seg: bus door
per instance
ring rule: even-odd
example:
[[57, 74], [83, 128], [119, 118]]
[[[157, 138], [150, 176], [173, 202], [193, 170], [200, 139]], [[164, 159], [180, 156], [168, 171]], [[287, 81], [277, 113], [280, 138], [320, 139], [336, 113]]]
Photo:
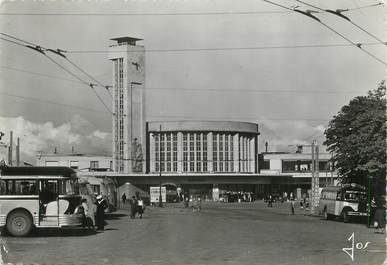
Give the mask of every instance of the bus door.
[[59, 224], [59, 211], [58, 188], [58, 184], [57, 180], [44, 180], [40, 182], [39, 205], [40, 205], [39, 210], [39, 226], [53, 226], [57, 227]]

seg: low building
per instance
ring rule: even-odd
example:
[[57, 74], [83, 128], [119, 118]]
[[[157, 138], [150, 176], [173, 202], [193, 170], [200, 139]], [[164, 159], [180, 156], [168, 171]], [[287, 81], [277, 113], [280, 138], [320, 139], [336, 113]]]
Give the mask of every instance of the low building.
[[112, 157], [84, 154], [39, 154], [37, 158], [36, 166], [64, 166], [72, 168], [76, 170], [87, 171], [111, 171], [113, 168], [113, 161]]
[[[302, 193], [306, 193], [311, 188], [312, 172], [312, 155], [311, 150], [302, 150], [302, 148], [298, 148], [296, 152], [267, 152], [259, 154], [259, 173], [262, 175], [272, 176], [271, 192], [296, 192], [296, 196], [300, 197]], [[337, 177], [337, 172], [330, 160], [332, 154], [323, 152], [318, 154], [319, 161], [318, 172], [320, 187], [322, 186], [333, 185]], [[283, 177], [287, 177], [292, 176], [285, 182]]]

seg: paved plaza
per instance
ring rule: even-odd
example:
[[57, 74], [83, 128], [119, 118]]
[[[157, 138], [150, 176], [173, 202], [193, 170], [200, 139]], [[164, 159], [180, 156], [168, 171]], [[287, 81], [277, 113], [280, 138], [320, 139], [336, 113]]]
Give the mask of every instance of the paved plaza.
[[[169, 205], [162, 208], [148, 207], [142, 219], [130, 219], [125, 208], [107, 216], [106, 231], [96, 233], [79, 230], [40, 230], [25, 238], [3, 237], [8, 247], [8, 254], [2, 253], [5, 264], [140, 264], [144, 265], [151, 264], [159, 265], [190, 264], [195, 265], [210, 264], [214, 265], [221, 264], [258, 264], [267, 265], [288, 264], [301, 265], [324, 264], [341, 264], [382, 265], [385, 259], [386, 240], [384, 234], [375, 234], [373, 230], [360, 223], [345, 224], [339, 221], [325, 221], [318, 217], [305, 216], [303, 210], [297, 207], [295, 216], [290, 214], [290, 203], [276, 203], [273, 208], [267, 208], [263, 202], [253, 203], [204, 203], [201, 212], [194, 212], [179, 205]], [[353, 259], [341, 249], [352, 247], [352, 242], [347, 239], [354, 233]], [[365, 249], [366, 242], [370, 242]], [[361, 250], [359, 242], [363, 245]]]

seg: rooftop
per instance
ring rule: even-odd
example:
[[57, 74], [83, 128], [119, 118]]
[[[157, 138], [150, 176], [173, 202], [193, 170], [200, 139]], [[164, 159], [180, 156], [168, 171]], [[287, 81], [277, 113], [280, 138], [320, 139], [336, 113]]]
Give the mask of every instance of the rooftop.
[[110, 40], [117, 41], [118, 46], [119, 45], [123, 45], [126, 44], [135, 46], [137, 41], [140, 41], [144, 39], [135, 38], [131, 37], [119, 37], [117, 38], [113, 38]]

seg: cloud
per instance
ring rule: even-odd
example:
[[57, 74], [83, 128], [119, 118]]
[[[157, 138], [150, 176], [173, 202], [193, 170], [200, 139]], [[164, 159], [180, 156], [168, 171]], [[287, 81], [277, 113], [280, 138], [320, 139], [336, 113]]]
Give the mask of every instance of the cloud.
[[55, 149], [62, 154], [71, 153], [73, 147], [76, 153], [83, 153], [101, 155], [111, 155], [111, 134], [108, 132], [103, 132], [96, 128], [89, 122], [80, 116], [76, 114], [70, 121], [57, 126], [52, 122], [36, 123], [29, 121], [22, 117], [0, 117], [0, 131], [4, 132], [5, 136], [0, 141], [3, 143], [0, 148], [0, 160], [4, 158], [7, 162], [7, 148], [4, 146], [9, 144], [11, 130], [13, 131], [15, 147], [17, 137], [20, 137], [21, 155], [21, 161], [27, 161], [30, 163], [35, 164], [37, 152], [49, 153], [53, 153]]
[[260, 152], [265, 150], [265, 142], [268, 142], [268, 152], [279, 151], [295, 151], [297, 145], [310, 145], [313, 140], [316, 140], [319, 145], [322, 152], [325, 152], [325, 146], [322, 145], [325, 139], [324, 134], [325, 128], [326, 130], [326, 125], [321, 124], [313, 125], [306, 121], [265, 121], [260, 124]]

